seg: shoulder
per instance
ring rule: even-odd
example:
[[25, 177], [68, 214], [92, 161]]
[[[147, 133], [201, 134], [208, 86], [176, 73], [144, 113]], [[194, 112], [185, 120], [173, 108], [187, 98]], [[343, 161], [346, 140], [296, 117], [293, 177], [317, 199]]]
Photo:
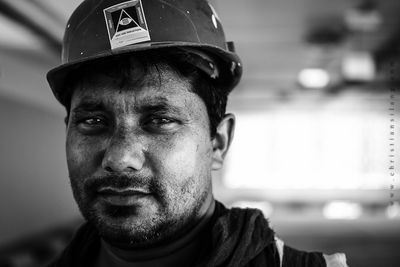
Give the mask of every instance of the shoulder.
[[327, 265], [327, 267], [348, 267], [348, 266], [346, 262], [346, 257], [344, 253], [334, 253], [336, 254], [329, 255], [323, 254], [324, 257]]
[[330, 255], [325, 254], [318, 252], [307, 252], [298, 250], [285, 245], [283, 241], [275, 236], [275, 244], [279, 255], [280, 263], [280, 267], [291, 266], [305, 266], [309, 267], [313, 266], [340, 267], [348, 267], [346, 261], [346, 257], [344, 253], [337, 253]]

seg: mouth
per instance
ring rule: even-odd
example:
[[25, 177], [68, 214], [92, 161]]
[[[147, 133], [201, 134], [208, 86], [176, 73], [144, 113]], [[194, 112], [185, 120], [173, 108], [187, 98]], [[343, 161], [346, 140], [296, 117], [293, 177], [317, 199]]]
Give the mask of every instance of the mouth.
[[144, 189], [138, 188], [132, 188], [130, 187], [124, 188], [102, 187], [97, 192], [99, 198], [109, 204], [119, 206], [127, 206], [134, 205], [143, 200], [151, 196], [150, 192]]

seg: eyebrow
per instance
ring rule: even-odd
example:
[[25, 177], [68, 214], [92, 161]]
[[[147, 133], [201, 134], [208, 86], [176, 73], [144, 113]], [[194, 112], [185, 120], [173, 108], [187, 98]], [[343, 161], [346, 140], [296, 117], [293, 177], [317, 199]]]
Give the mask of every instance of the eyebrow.
[[166, 101], [153, 101], [153, 100], [141, 105], [137, 107], [135, 107], [135, 109], [138, 113], [145, 114], [160, 112], [166, 112], [181, 113], [181, 109], [180, 108], [173, 105], [172, 105]]
[[72, 111], [76, 113], [78, 113], [84, 111], [89, 111], [104, 110], [108, 110], [102, 101], [98, 101], [91, 99], [89, 100], [84, 100], [75, 107]]
[[[134, 107], [135, 112], [142, 114], [147, 114], [152, 113], [163, 112], [182, 113], [180, 108], [176, 106], [172, 105], [168, 102], [167, 98], [163, 97], [156, 97], [143, 102], [146, 102]], [[109, 110], [102, 100], [99, 101], [91, 99], [82, 100], [72, 111], [75, 113], [93, 111], [98, 111], [100, 110], [105, 111]]]

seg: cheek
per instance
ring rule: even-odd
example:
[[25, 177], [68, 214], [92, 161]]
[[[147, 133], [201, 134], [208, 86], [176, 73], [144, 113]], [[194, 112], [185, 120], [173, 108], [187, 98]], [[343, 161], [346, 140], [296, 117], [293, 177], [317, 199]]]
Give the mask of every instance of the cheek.
[[96, 159], [96, 155], [98, 155], [98, 143], [89, 142], [83, 138], [79, 138], [74, 134], [72, 133], [67, 135], [66, 146], [66, 152], [67, 162], [69, 173], [71, 177], [85, 177], [94, 171]]
[[211, 164], [211, 142], [206, 139], [199, 136], [191, 137], [185, 137], [181, 136], [173, 140], [166, 142], [157, 142], [151, 150], [153, 155], [152, 159], [155, 159], [156, 169], [155, 171], [164, 172], [159, 174], [162, 176], [171, 176], [176, 180], [184, 180], [194, 176], [199, 176], [203, 172], [210, 168]]

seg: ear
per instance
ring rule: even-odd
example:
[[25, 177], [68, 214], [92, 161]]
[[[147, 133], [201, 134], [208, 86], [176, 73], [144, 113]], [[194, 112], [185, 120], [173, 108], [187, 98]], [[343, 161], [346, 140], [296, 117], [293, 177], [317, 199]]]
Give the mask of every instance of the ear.
[[219, 124], [217, 128], [215, 136], [212, 141], [213, 149], [212, 166], [212, 170], [218, 170], [222, 168], [224, 160], [234, 136], [235, 120], [235, 116], [232, 114], [226, 114]]

